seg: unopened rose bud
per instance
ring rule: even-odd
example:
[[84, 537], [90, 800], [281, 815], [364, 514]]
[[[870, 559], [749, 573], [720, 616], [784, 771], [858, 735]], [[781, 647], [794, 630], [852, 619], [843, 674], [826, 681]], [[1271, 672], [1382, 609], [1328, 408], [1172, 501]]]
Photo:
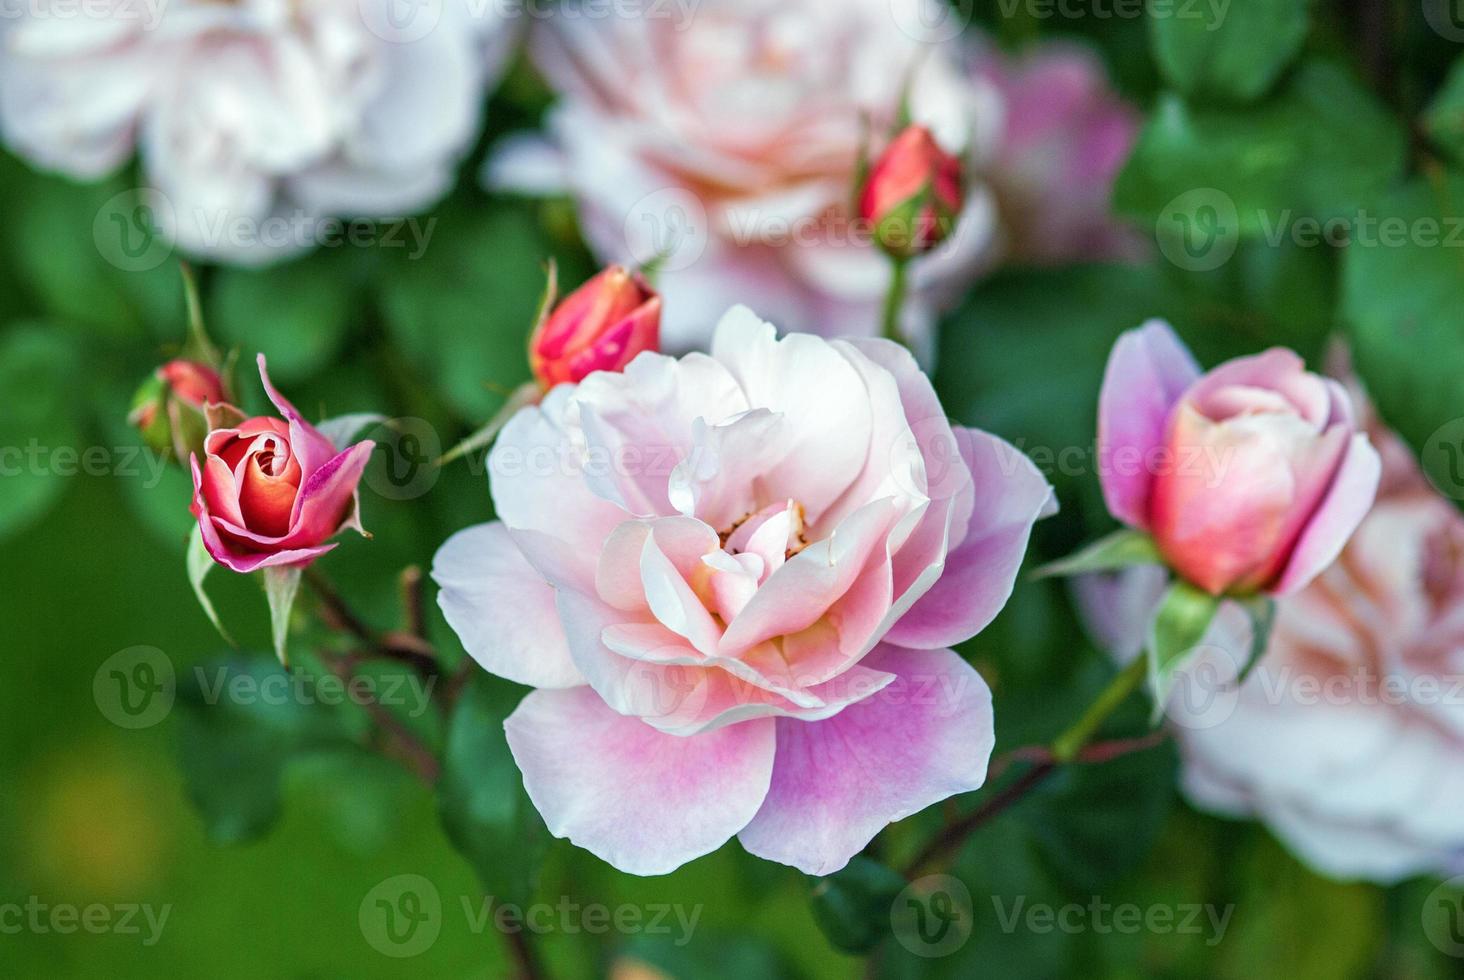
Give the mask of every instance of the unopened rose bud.
[[911, 124], [890, 143], [871, 170], [862, 190], [859, 208], [861, 218], [872, 226], [875, 241], [884, 252], [897, 259], [908, 259], [933, 249], [949, 236], [963, 205], [962, 166], [959, 158], [943, 150], [926, 127]]
[[134, 399], [128, 421], [139, 429], [146, 444], [157, 453], [172, 453], [181, 462], [192, 452], [200, 451], [207, 429], [203, 410], [207, 405], [225, 403], [227, 398], [222, 379], [217, 371], [202, 362], [176, 358], [164, 364], [140, 387]]
[[640, 276], [619, 266], [611, 266], [587, 281], [556, 306], [534, 330], [529, 343], [530, 364], [536, 379], [545, 390], [564, 382], [575, 383], [594, 371], [620, 371], [642, 351], [658, 349], [661, 299]]

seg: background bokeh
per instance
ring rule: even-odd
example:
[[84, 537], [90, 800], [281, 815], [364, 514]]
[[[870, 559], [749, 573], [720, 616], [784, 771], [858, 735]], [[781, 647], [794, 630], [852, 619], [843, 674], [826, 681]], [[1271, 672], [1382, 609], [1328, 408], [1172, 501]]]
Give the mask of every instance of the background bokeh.
[[[218, 572], [209, 587], [245, 652], [229, 651], [195, 604], [183, 570], [189, 482], [176, 467], [158, 474], [139, 459], [125, 416], [134, 387], [183, 336], [184, 310], [175, 255], [144, 271], [120, 267], [98, 243], [135, 174], [84, 186], [34, 172], [10, 155], [0, 159], [0, 447], [26, 447], [26, 464], [0, 478], [0, 903], [147, 904], [170, 915], [154, 946], [138, 935], [0, 931], [0, 967], [11, 976], [503, 976], [509, 968], [502, 937], [463, 914], [482, 886], [445, 836], [433, 793], [362, 746], [365, 721], [348, 707], [321, 732], [312, 721], [269, 714], [223, 723], [196, 706], [192, 669], [226, 658], [267, 671], [268, 625], [256, 584]], [[1109, 764], [1068, 770], [974, 837], [952, 869], [972, 894], [975, 930], [959, 951], [932, 960], [886, 940], [870, 961], [836, 951], [816, 921], [805, 875], [748, 857], [735, 843], [662, 879], [633, 879], [558, 840], [549, 845], [534, 901], [699, 910], [692, 938], [561, 929], [531, 937], [553, 976], [634, 975], [648, 965], [676, 977], [1032, 976], [1451, 977], [1460, 967], [1428, 941], [1426, 900], [1438, 882], [1421, 879], [1390, 888], [1332, 882], [1311, 873], [1257, 825], [1201, 816], [1176, 797], [1174, 748], [1165, 744]], [[419, 219], [432, 227], [425, 249], [337, 246], [264, 270], [201, 268], [207, 322], [221, 344], [267, 352], [276, 383], [312, 417], [375, 409], [413, 422], [375, 458], [362, 498], [372, 542], [351, 538], [320, 565], [377, 627], [402, 618], [395, 574], [406, 565], [425, 567], [448, 534], [491, 513], [482, 465], [424, 471], [419, 464], [484, 421], [528, 374], [522, 349], [550, 255], [569, 284], [593, 272], [568, 201], [529, 202], [486, 194], [475, 174], [500, 135], [535, 123], [550, 94], [521, 60], [494, 94], [489, 127], [451, 196]], [[1087, 451], [1102, 361], [1118, 333], [1153, 315], [1170, 318], [1204, 363], [1281, 343], [1319, 364], [1336, 330], [1348, 326], [1387, 418], [1417, 443], [1459, 410], [1461, 253], [1401, 247], [1358, 256], [1241, 227], [1234, 254], [1212, 269], [1170, 260], [1162, 240], [1147, 263], [1002, 271], [979, 284], [942, 326], [936, 382], [951, 416], [1010, 438], [1047, 468], [1066, 507], [1037, 531], [1037, 555], [1054, 558], [1109, 527]], [[1153, 24], [1114, 5], [1075, 3], [1070, 17], [997, 1], [963, 8], [1006, 46], [1065, 36], [1096, 47], [1121, 91], [1150, 121], [1117, 190], [1118, 204], [1150, 240], [1181, 193], [1215, 187], [1238, 204], [1326, 217], [1350, 203], [1411, 216], [1457, 205], [1446, 144], [1450, 114], [1425, 137], [1415, 128], [1460, 49], [1415, 3], [1316, 3], [1301, 54], [1263, 101], [1237, 106], [1206, 98], [1202, 79], [1182, 104], [1158, 69]], [[1102, 686], [1113, 669], [1082, 634], [1060, 583], [1023, 581], [998, 623], [963, 648], [996, 691], [999, 749], [1052, 738]], [[404, 873], [426, 877], [442, 900], [440, 936], [410, 961], [385, 956], [358, 915], [375, 887]], [[159, 723], [135, 730], [114, 723], [95, 682], [108, 657], [139, 644], [160, 649], [179, 681], [176, 703]], [[1000, 914], [1018, 904], [1230, 909], [1224, 934], [1147, 928], [1003, 929]], [[1265, 46], [1274, 26], [1237, 0], [1231, 16], [1245, 17], [1217, 71], [1247, 72], [1246, 47]], [[907, 856], [941, 823], [940, 807], [888, 830], [874, 853]], [[487, 879], [523, 858], [508, 837], [481, 851]], [[73, 473], [56, 449], [102, 447], [95, 474]], [[517, 697], [510, 683], [480, 681], [485, 717]], [[463, 653], [429, 602], [434, 641], [454, 661]], [[1145, 721], [1137, 702], [1111, 728], [1137, 732]], [[430, 741], [445, 738], [430, 714], [416, 721]], [[245, 402], [262, 401], [244, 373]]]

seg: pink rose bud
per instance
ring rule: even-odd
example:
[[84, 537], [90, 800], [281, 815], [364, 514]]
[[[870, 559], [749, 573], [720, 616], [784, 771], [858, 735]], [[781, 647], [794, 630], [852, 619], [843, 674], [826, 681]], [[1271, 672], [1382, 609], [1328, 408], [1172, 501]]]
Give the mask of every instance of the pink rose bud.
[[209, 554], [219, 563], [241, 574], [264, 567], [306, 565], [335, 546], [324, 542], [346, 527], [359, 531], [358, 485], [374, 445], [369, 439], [341, 451], [271, 386], [262, 354], [258, 364], [265, 391], [283, 417], [246, 417], [229, 405], [210, 407], [201, 462], [197, 454], [191, 459], [195, 493], [191, 507]]
[[1357, 426], [1349, 396], [1341, 384], [1308, 372], [1298, 354], [1281, 348], [1227, 362], [1204, 375], [1167, 323], [1153, 321], [1122, 336], [1111, 353], [1100, 395], [1098, 443], [1102, 486], [1110, 512], [1127, 524], [1151, 533], [1163, 557], [1176, 572], [1212, 594], [1293, 593], [1331, 564], [1372, 505], [1380, 477], [1380, 457]]
[[658, 350], [661, 300], [641, 276], [618, 266], [607, 267], [568, 296], [535, 328], [529, 344], [530, 364], [536, 379], [545, 390], [563, 382], [576, 383], [593, 371], [619, 371], [644, 350]]
[[869, 174], [862, 192], [859, 207], [861, 218], [872, 225], [876, 242], [889, 255], [898, 259], [908, 259], [935, 248], [950, 235], [963, 204], [962, 167], [959, 158], [942, 150], [928, 129], [912, 124], [899, 134], [885, 150]]
[[189, 453], [200, 451], [207, 428], [203, 413], [207, 405], [228, 402], [221, 376], [211, 367], [199, 361], [176, 359], [161, 365], [140, 388], [134, 398], [129, 422], [139, 429], [147, 445], [158, 453], [173, 452], [181, 462]]

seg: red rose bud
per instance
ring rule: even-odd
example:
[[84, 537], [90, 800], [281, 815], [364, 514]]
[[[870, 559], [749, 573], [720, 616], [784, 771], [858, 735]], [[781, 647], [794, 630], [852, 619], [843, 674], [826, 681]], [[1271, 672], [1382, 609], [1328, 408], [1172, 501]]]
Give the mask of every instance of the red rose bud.
[[536, 379], [545, 390], [563, 382], [575, 383], [594, 371], [620, 371], [641, 351], [658, 350], [661, 300], [641, 276], [612, 265], [586, 282], [557, 305], [536, 327], [529, 341], [530, 364]]
[[139, 429], [146, 444], [157, 453], [173, 453], [180, 462], [192, 452], [200, 450], [207, 431], [204, 409], [207, 404], [223, 404], [228, 400], [221, 377], [214, 369], [198, 361], [175, 359], [164, 364], [141, 386], [134, 398], [128, 421]]
[[897, 259], [908, 259], [933, 249], [949, 236], [963, 205], [962, 166], [959, 158], [942, 150], [928, 129], [918, 125], [911, 125], [901, 132], [887, 147], [869, 173], [859, 201], [860, 217], [872, 225], [876, 242], [884, 252]]

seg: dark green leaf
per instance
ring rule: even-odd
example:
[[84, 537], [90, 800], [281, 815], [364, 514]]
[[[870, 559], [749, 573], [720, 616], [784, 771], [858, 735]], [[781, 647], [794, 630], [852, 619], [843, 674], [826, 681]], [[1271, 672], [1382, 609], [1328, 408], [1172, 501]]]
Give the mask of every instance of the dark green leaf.
[[78, 478], [84, 447], [75, 415], [78, 393], [73, 381], [78, 376], [80, 359], [70, 337], [44, 324], [24, 324], [0, 336], [0, 458], [0, 537], [16, 531], [42, 516], [71, 480]]
[[1464, 161], [1464, 56], [1455, 61], [1442, 88], [1429, 103], [1421, 119], [1423, 127], [1434, 142], [1457, 162]]
[[840, 871], [816, 881], [811, 894], [814, 917], [824, 934], [835, 947], [850, 953], [860, 954], [870, 951], [891, 929], [891, 904], [908, 883], [903, 876], [876, 861], [857, 855]]
[[[246, 374], [250, 373], [255, 352], [267, 354], [272, 381], [283, 386], [309, 377], [337, 355], [353, 316], [356, 287], [350, 274], [348, 252], [322, 250], [307, 257], [264, 269], [227, 268], [218, 270], [212, 282], [206, 311], [208, 327], [223, 347], [239, 346]], [[308, 416], [312, 409], [301, 406]]]
[[1262, 95], [1297, 54], [1308, 32], [1308, 0], [1230, 0], [1223, 6], [1166, 4], [1163, 16], [1151, 11], [1148, 20], [1154, 57], [1166, 79], [1179, 91], [1192, 98], [1246, 103]]

